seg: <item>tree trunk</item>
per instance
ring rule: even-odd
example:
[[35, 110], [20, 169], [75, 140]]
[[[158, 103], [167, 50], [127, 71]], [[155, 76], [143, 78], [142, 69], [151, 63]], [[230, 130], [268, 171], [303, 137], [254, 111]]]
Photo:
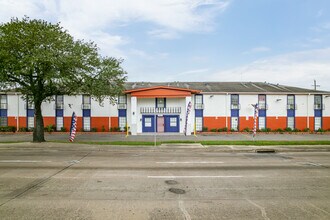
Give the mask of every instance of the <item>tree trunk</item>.
[[35, 102], [35, 119], [36, 123], [35, 128], [33, 132], [33, 142], [45, 142], [44, 135], [44, 124], [41, 109], [41, 102]]

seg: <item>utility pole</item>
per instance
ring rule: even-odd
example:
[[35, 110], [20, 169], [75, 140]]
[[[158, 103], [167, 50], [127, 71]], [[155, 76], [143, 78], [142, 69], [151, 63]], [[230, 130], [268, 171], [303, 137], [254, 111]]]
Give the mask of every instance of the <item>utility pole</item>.
[[311, 86], [313, 86], [315, 91], [318, 89], [316, 88], [321, 86], [319, 85], [317, 85], [315, 78], [314, 81], [314, 85]]

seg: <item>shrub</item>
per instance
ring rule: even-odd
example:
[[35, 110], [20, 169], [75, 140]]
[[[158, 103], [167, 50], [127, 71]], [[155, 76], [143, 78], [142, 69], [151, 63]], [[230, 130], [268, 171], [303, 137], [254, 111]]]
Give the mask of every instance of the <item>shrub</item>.
[[101, 131], [103, 132], [107, 131], [106, 130], [104, 126], [102, 126]]
[[309, 132], [311, 130], [308, 128], [304, 128], [303, 131], [305, 132]]
[[251, 129], [247, 127], [242, 130], [245, 132], [251, 132]]
[[116, 132], [120, 131], [120, 128], [118, 127], [111, 127], [110, 130], [110, 132]]
[[293, 132], [300, 132], [302, 131], [296, 128], [295, 129], [294, 127]]
[[322, 132], [320, 133], [325, 132], [325, 130], [321, 128], [320, 128], [315, 132]]
[[43, 129], [47, 132], [54, 132], [56, 128], [55, 129], [55, 125], [48, 125]]
[[21, 127], [20, 129], [19, 127], [19, 132], [27, 132], [29, 130], [25, 127]]
[[279, 132], [281, 133], [285, 131], [284, 130], [280, 128], [279, 128], [274, 131]]
[[229, 131], [234, 132], [238, 132], [238, 130], [232, 129]]
[[203, 127], [202, 130], [203, 132], [207, 132], [208, 130], [208, 128], [207, 127]]
[[91, 132], [97, 132], [97, 128], [93, 127], [92, 129], [91, 127]]
[[61, 127], [60, 131], [62, 132], [66, 132], [68, 130], [64, 127]]
[[287, 127], [288, 128], [283, 129], [287, 132], [292, 132], [292, 128]]
[[214, 128], [209, 131], [213, 132], [217, 132], [217, 130], [218, 129]]
[[16, 127], [14, 126], [3, 126], [1, 127], [0, 128], [0, 132], [15, 132], [16, 131]]
[[271, 132], [271, 129], [269, 128], [265, 128], [261, 129], [261, 132]]
[[224, 128], [220, 128], [219, 127], [218, 132], [227, 132], [228, 130], [228, 128], [226, 127], [222, 127]]

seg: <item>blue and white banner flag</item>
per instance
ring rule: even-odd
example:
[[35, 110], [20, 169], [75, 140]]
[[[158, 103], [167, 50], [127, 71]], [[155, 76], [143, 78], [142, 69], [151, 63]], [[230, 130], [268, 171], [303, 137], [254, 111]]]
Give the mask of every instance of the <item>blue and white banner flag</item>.
[[72, 117], [70, 130], [70, 134], [69, 141], [72, 142], [73, 142], [76, 134], [77, 122], [77, 117], [75, 113], [76, 112], [73, 112]]
[[184, 130], [184, 134], [187, 135], [187, 131], [188, 119], [189, 114], [191, 110], [192, 104], [190, 100], [187, 107], [186, 117]]
[[257, 127], [258, 110], [259, 110], [258, 104], [253, 105], [254, 107], [254, 122], [253, 133], [253, 137], [257, 136], [256, 135]]

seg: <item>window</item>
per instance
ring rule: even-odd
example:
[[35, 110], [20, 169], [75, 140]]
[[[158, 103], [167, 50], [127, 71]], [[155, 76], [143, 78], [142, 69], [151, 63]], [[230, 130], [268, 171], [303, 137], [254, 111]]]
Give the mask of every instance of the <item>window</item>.
[[90, 109], [91, 107], [91, 97], [88, 95], [83, 95], [83, 108], [81, 109]]
[[126, 127], [126, 117], [119, 117], [119, 127], [121, 131], [124, 131]]
[[175, 117], [171, 117], [170, 120], [170, 127], [177, 127], [177, 118]]
[[295, 96], [293, 95], [288, 95], [287, 98], [287, 106], [288, 104], [287, 109], [295, 109]]
[[0, 117], [0, 126], [7, 126], [8, 124], [7, 117]]
[[266, 95], [259, 95], [258, 98], [258, 105], [259, 109], [266, 109]]
[[152, 119], [148, 117], [149, 118], [145, 118], [145, 125], [143, 126], [148, 127], [152, 127]]
[[196, 126], [195, 124], [196, 128], [196, 131], [202, 131], [203, 125], [203, 118], [201, 117], [196, 117], [195, 120]]
[[165, 98], [156, 98], [156, 107], [159, 108], [165, 108], [166, 107], [165, 104]]
[[64, 99], [63, 95], [57, 95], [56, 98], [56, 109], [63, 109], [64, 105]]
[[195, 109], [203, 109], [203, 96], [201, 95], [195, 95]]
[[91, 129], [90, 123], [91, 125], [90, 121], [90, 117], [83, 117], [83, 127], [84, 131], [90, 131]]
[[7, 95], [0, 95], [0, 109], [7, 109]]
[[238, 129], [238, 117], [232, 117], [231, 120], [231, 129], [235, 131], [239, 130]]
[[322, 108], [322, 96], [320, 95], [315, 95], [314, 98], [314, 109], [319, 110], [323, 109]]
[[122, 95], [118, 97], [118, 103], [121, 104], [126, 104], [127, 103], [126, 99], [126, 95]]
[[30, 129], [34, 128], [34, 117], [28, 117], [27, 120], [27, 128]]
[[295, 118], [293, 117], [289, 117], [287, 118], [288, 122], [287, 127], [293, 129], [294, 129], [295, 125], [294, 127], [295, 122], [294, 124]]
[[234, 94], [232, 95], [231, 96], [231, 109], [240, 109], [239, 102], [239, 95], [235, 94]]
[[258, 127], [261, 131], [261, 129], [265, 129], [266, 127], [266, 118], [264, 117], [259, 117], [258, 120], [259, 121], [258, 124], [259, 127]]
[[322, 117], [315, 117], [315, 131], [316, 131], [322, 128], [322, 123], [321, 120], [322, 122]]
[[56, 130], [59, 131], [60, 131], [63, 126], [64, 128], [63, 121], [63, 117], [56, 117]]

